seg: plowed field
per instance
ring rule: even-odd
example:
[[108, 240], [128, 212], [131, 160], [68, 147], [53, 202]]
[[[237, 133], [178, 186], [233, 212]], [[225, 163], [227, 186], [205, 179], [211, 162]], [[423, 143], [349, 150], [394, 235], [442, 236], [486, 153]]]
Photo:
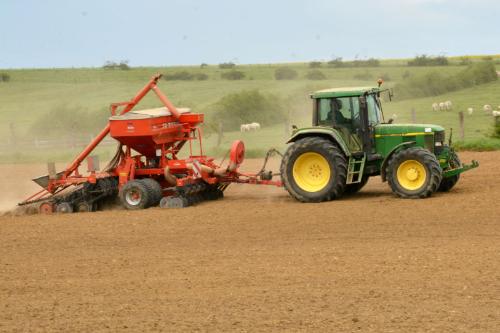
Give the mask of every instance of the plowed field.
[[[462, 160], [478, 159], [481, 164], [479, 168], [464, 174], [456, 187], [450, 193], [439, 193], [426, 200], [405, 200], [394, 198], [387, 184], [374, 177], [359, 194], [341, 200], [319, 204], [303, 204], [293, 201], [283, 189], [261, 186], [231, 185], [222, 201], [202, 203], [194, 207], [173, 210], [154, 208], [142, 211], [117, 210], [82, 214], [42, 216], [0, 216], [0, 331], [26, 332], [31, 331], [92, 332], [109, 331], [239, 331], [418, 332], [500, 332], [500, 152], [489, 153], [460, 153]], [[43, 172], [43, 166], [2, 165], [0, 185], [5, 205], [15, 202], [33, 188], [21, 181]], [[256, 170], [260, 161], [248, 161], [247, 168]]]

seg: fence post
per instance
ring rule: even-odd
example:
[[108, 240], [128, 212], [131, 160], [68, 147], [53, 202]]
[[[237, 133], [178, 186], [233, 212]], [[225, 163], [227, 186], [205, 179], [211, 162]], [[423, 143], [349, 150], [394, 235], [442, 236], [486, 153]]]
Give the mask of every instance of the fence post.
[[416, 112], [415, 108], [412, 108], [411, 111], [411, 115], [412, 123], [414, 123], [415, 125], [416, 121]]
[[465, 136], [464, 121], [464, 115], [463, 111], [460, 111], [459, 114], [460, 133], [460, 137], [463, 142]]

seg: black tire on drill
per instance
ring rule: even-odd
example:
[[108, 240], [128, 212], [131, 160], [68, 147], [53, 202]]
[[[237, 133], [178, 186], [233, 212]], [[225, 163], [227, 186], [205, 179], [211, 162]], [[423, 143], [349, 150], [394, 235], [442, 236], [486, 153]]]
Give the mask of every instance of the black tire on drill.
[[150, 202], [148, 203], [148, 207], [153, 207], [158, 206], [163, 196], [163, 192], [161, 186], [158, 181], [155, 180], [151, 178], [144, 178], [140, 180], [146, 187], [150, 195]]
[[[459, 174], [449, 177], [443, 177], [443, 178], [438, 189], [438, 191], [443, 192], [447, 192], [453, 188], [456, 184], [460, 178], [460, 174]], [[450, 154], [450, 164], [451, 168], [457, 168], [461, 166], [461, 162], [457, 154], [453, 151], [451, 151]]]
[[367, 176], [363, 176], [361, 182], [357, 183], [349, 184], [347, 184], [345, 189], [344, 191], [344, 195], [350, 195], [354, 194], [358, 192], [365, 186], [368, 181], [369, 177]]
[[120, 190], [119, 195], [120, 201], [125, 208], [131, 210], [144, 209], [148, 207], [150, 200], [151, 193], [143, 182], [139, 180], [131, 180], [124, 185]]
[[[442, 179], [442, 170], [435, 156], [429, 151], [420, 147], [412, 147], [396, 152], [389, 160], [386, 171], [387, 179], [392, 190], [396, 195], [402, 198], [409, 199], [427, 198], [437, 191]], [[398, 179], [398, 170], [402, 164], [411, 161], [415, 161], [425, 169], [425, 178], [423, 184], [417, 188], [411, 190], [403, 186]]]
[[[288, 148], [282, 159], [280, 170], [282, 181], [286, 189], [292, 197], [302, 202], [319, 202], [333, 200], [341, 197], [346, 186], [347, 164], [346, 158], [341, 150], [332, 142], [326, 139], [318, 137], [306, 137], [295, 142]], [[327, 162], [329, 168], [330, 176], [328, 181], [324, 187], [317, 191], [307, 191], [300, 187], [294, 177], [294, 167], [295, 163], [300, 156], [307, 153], [316, 153], [322, 156]]]

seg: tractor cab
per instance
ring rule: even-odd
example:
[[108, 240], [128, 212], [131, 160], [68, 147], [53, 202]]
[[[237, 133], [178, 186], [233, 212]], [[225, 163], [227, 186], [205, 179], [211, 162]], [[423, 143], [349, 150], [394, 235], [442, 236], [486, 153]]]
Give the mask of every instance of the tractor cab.
[[321, 90], [311, 94], [313, 101], [313, 126], [335, 128], [339, 133], [352, 152], [364, 152], [369, 155], [375, 154], [375, 150], [373, 138], [375, 126], [384, 122], [384, 120], [379, 97], [381, 89], [368, 87], [357, 87], [355, 88], [340, 88]]

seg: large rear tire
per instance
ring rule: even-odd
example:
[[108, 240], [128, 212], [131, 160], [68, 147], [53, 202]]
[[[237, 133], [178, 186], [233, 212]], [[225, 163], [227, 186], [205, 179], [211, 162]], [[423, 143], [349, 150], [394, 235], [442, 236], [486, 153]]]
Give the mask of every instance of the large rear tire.
[[144, 178], [140, 180], [146, 187], [149, 192], [150, 196], [149, 195], [150, 202], [148, 203], [148, 207], [153, 207], [158, 206], [163, 196], [163, 192], [160, 183], [155, 180], [151, 178]]
[[386, 172], [389, 184], [393, 192], [401, 198], [408, 198], [412, 199], [429, 197], [437, 190], [442, 179], [442, 170], [435, 156], [429, 151], [420, 147], [412, 147], [395, 153], [389, 160]]
[[339, 198], [343, 194], [346, 184], [347, 166], [347, 162], [345, 157], [339, 148], [329, 140], [317, 137], [308, 137], [299, 140], [290, 146], [283, 157], [280, 170], [283, 183], [287, 191], [296, 199], [302, 202], [318, 202], [327, 201]]
[[[447, 192], [453, 188], [456, 184], [460, 178], [460, 174], [459, 174], [449, 177], [443, 177], [443, 178], [440, 184], [438, 191], [443, 192]], [[453, 151], [450, 154], [450, 167], [454, 169], [455, 168], [457, 168], [461, 166], [461, 162], [457, 154]]]
[[133, 210], [142, 209], [147, 208], [150, 201], [150, 192], [144, 183], [138, 180], [131, 180], [124, 185], [120, 190], [119, 195], [120, 200], [122, 204], [126, 209]]

